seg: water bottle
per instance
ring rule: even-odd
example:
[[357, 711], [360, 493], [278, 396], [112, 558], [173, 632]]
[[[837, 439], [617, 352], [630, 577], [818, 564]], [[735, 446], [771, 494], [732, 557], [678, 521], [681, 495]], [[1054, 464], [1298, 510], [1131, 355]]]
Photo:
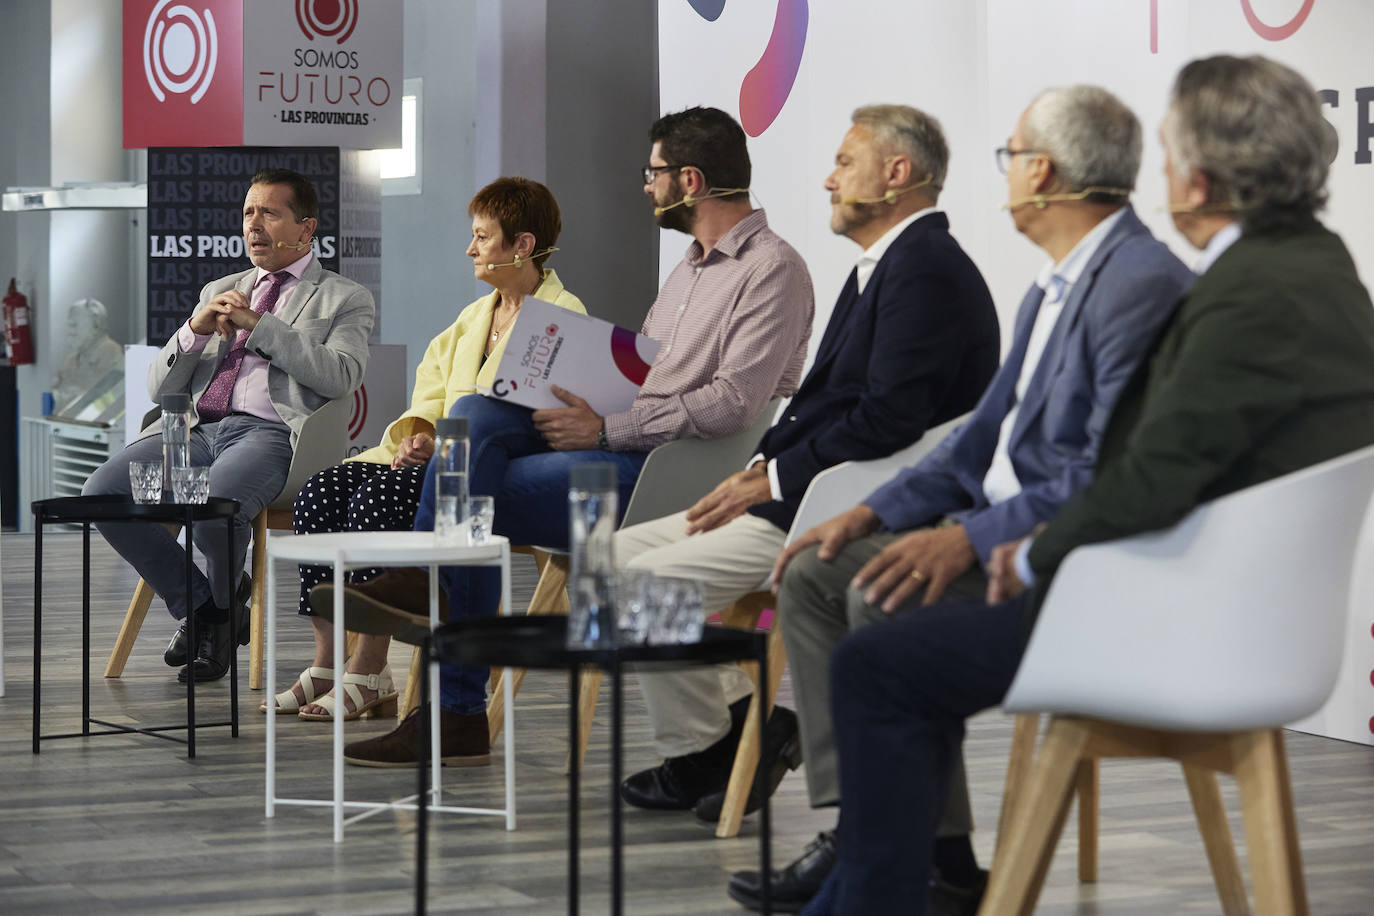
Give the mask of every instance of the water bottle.
[[467, 417], [439, 419], [436, 424], [436, 447], [433, 459], [436, 463], [435, 535], [438, 542], [447, 545], [466, 545], [469, 539], [467, 534], [468, 472], [469, 446]]
[[172, 491], [173, 469], [190, 467], [189, 447], [191, 419], [189, 393], [165, 393], [161, 399], [161, 432], [163, 444], [163, 491], [168, 492]]
[[613, 555], [613, 537], [618, 521], [618, 502], [615, 465], [609, 463], [587, 462], [572, 467], [569, 495], [570, 539], [569, 617], [567, 636], [568, 647], [575, 649], [597, 649], [614, 648], [617, 644], [617, 616], [615, 606], [615, 567]]

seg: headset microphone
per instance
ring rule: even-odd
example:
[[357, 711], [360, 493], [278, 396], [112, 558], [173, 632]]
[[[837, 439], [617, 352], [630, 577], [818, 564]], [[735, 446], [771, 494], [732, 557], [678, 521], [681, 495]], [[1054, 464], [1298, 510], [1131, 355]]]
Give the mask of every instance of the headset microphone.
[[872, 198], [844, 198], [839, 202], [843, 205], [870, 204], [879, 203], [895, 204], [901, 195], [933, 183], [933, 175], [929, 175], [918, 183], [895, 189], [890, 189], [881, 196]]
[[750, 188], [723, 188], [712, 190], [708, 193], [700, 197], [696, 197], [690, 194], [685, 194], [681, 200], [663, 207], [654, 207], [654, 216], [660, 216], [667, 211], [680, 206], [691, 207], [701, 201], [716, 198], [731, 196], [736, 194], [749, 192]]
[[489, 263], [486, 266], [488, 270], [493, 270], [505, 267], [513, 267], [518, 270], [527, 260], [532, 260], [539, 257], [549, 255], [561, 249], [551, 246], [542, 251], [531, 254], [528, 258], [523, 258], [518, 254], [515, 255], [512, 262], [499, 264]]
[[1061, 201], [1075, 201], [1082, 200], [1094, 194], [1099, 194], [1125, 198], [1130, 196], [1132, 189], [1097, 186], [1090, 186], [1078, 192], [1058, 194], [1037, 194], [1008, 201], [999, 207], [1003, 210], [1012, 210], [1028, 204], [1032, 205], [1037, 209], [1044, 210], [1049, 203]]
[[279, 248], [290, 248], [298, 251], [304, 248], [310, 247], [311, 243], [309, 240], [297, 243], [289, 243], [282, 241], [277, 241], [275, 247]]

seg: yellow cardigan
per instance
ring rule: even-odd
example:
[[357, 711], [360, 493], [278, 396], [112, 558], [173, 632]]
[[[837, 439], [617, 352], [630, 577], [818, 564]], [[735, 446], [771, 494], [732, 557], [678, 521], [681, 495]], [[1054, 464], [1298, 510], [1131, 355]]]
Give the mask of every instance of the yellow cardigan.
[[[475, 393], [478, 384], [490, 387], [509, 335], [498, 342], [491, 355], [483, 363], [483, 352], [499, 293], [494, 290], [490, 294], [475, 301], [464, 309], [453, 324], [431, 340], [417, 369], [410, 408], [387, 428], [379, 445], [346, 460], [391, 465], [403, 437], [420, 432], [434, 433], [434, 420], [444, 416], [458, 398]], [[577, 297], [566, 290], [552, 269], [546, 269], [535, 297], [584, 315], [586, 309]]]

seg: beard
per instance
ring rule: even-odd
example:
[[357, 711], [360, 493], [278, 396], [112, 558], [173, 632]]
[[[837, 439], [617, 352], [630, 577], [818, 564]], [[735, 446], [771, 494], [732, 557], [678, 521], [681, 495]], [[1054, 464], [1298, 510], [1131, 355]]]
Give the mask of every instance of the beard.
[[832, 209], [830, 228], [835, 235], [847, 235], [854, 230], [867, 224], [877, 217], [880, 207], [885, 204], [861, 203], [863, 204], [839, 204], [837, 209]]
[[[695, 213], [692, 207], [683, 205], [672, 208], [656, 215], [656, 222], [659, 227], [683, 232], [690, 234], [694, 220]], [[665, 200], [655, 200], [655, 208], [666, 208], [683, 200], [684, 193], [679, 186], [674, 186]]]

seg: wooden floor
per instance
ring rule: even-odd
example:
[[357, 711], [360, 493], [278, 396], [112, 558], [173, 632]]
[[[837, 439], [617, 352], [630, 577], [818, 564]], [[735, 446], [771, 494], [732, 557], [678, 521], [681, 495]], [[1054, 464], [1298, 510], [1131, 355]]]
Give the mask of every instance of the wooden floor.
[[[119, 736], [45, 742], [40, 756], [30, 754], [32, 647], [32, 536], [5, 534], [3, 544], [6, 696], [0, 700], [0, 910], [1, 914], [198, 913], [401, 913], [413, 910], [414, 816], [388, 813], [350, 827], [341, 845], [331, 843], [328, 811], [281, 807], [273, 819], [263, 816], [263, 718], [243, 675], [243, 733], [234, 741], [225, 729], [201, 733], [197, 760], [187, 761], [182, 747], [152, 738]], [[430, 912], [536, 914], [566, 911], [565, 677], [535, 673], [517, 700], [519, 830], [507, 833], [500, 819], [449, 815], [435, 819]], [[1080, 887], [1075, 878], [1072, 817], [1037, 912], [1052, 914], [1212, 913], [1219, 911], [1181, 775], [1167, 764], [1116, 762], [1103, 767], [1101, 883]], [[1317, 914], [1374, 914], [1374, 749], [1290, 733], [1289, 746], [1311, 908]], [[627, 912], [637, 914], [742, 913], [723, 892], [730, 871], [757, 867], [757, 817], [748, 818], [740, 838], [720, 840], [690, 816], [629, 810], [625, 814]], [[122, 679], [106, 681], [99, 674], [135, 578], [97, 537], [93, 545], [93, 710], [106, 718], [169, 723], [184, 715], [184, 693], [160, 656], [172, 626], [157, 602]], [[44, 628], [44, 729], [76, 726], [80, 708], [80, 538], [51, 534], [45, 539]], [[608, 912], [608, 736], [604, 696], [583, 780], [583, 913]], [[972, 721], [966, 747], [981, 863], [989, 862], [1011, 727], [995, 710]], [[282, 717], [279, 734], [281, 791], [293, 795], [328, 795], [329, 725]], [[833, 812], [809, 810], [800, 773], [788, 775], [774, 799], [775, 862], [789, 861], [816, 832], [834, 825]], [[498, 749], [489, 768], [445, 771], [449, 799], [492, 807], [501, 804], [503, 758]], [[308, 627], [294, 619], [290, 584], [279, 593], [282, 678], [292, 677], [308, 660]], [[413, 772], [347, 768], [350, 798], [395, 798], [411, 791]], [[627, 691], [627, 771], [654, 764], [642, 703], [633, 685]], [[227, 711], [227, 685], [223, 681], [197, 692], [203, 717]], [[533, 566], [519, 567], [517, 605], [532, 588]], [[351, 735], [380, 733], [387, 723], [350, 723]], [[1238, 812], [1232, 785], [1222, 780], [1229, 811]], [[392, 666], [404, 671], [405, 652], [396, 651]]]

